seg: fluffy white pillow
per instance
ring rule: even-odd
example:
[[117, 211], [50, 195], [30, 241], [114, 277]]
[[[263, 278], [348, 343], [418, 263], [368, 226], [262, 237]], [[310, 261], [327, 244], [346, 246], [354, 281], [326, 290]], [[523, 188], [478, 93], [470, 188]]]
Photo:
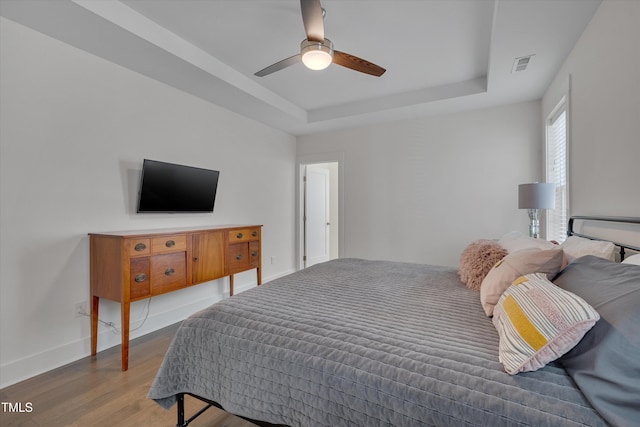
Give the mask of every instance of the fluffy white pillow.
[[640, 265], [640, 254], [636, 254], [626, 258], [621, 263], [628, 264]]
[[591, 255], [607, 259], [611, 261], [615, 261], [615, 245], [611, 242], [600, 241], [592, 240], [576, 236], [570, 236], [559, 246], [562, 248], [569, 263], [580, 257], [587, 255]]
[[557, 248], [557, 245], [549, 241], [542, 239], [538, 239], [525, 236], [518, 232], [510, 232], [499, 239], [498, 243], [510, 253], [516, 252], [521, 250], [534, 248], [543, 250]]

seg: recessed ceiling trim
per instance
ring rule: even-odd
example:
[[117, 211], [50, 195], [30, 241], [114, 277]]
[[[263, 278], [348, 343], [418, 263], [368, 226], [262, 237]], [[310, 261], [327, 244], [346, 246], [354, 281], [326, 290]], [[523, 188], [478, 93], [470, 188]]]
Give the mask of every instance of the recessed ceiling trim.
[[391, 110], [403, 107], [433, 102], [448, 99], [484, 93], [487, 91], [487, 77], [483, 76], [472, 80], [396, 94], [372, 99], [367, 99], [330, 107], [315, 109], [309, 111], [309, 123], [312, 123], [329, 120], [350, 116], [373, 113], [387, 110]]
[[[424, 71], [403, 76], [401, 67], [375, 84], [340, 72], [337, 67], [315, 75], [304, 70], [292, 70], [271, 80], [256, 80], [251, 74], [258, 60], [253, 56], [280, 50], [279, 46], [255, 44], [255, 34], [267, 33], [279, 22], [298, 21], [297, 5], [292, 0], [199, 1], [195, 0], [67, 0], [9, 1], [1, 0], [0, 15], [57, 40], [216, 105], [290, 134], [298, 135], [493, 106], [539, 99], [600, 4], [602, 0], [560, 1], [548, 2], [491, 0], [479, 3], [475, 0], [464, 0], [442, 10], [443, 2], [406, 2], [389, 10], [387, 2], [370, 2], [369, 17], [362, 22], [376, 22], [375, 8], [389, 13], [388, 37], [402, 36], [406, 23], [403, 14], [432, 10], [434, 17], [444, 11], [442, 27], [433, 24], [422, 30], [440, 41], [429, 49], [410, 51], [412, 60], [402, 65]], [[514, 77], [509, 66], [516, 56], [536, 51], [535, 66]], [[451, 75], [430, 73], [434, 61], [450, 62]], [[449, 33], [446, 19], [457, 21], [458, 12], [470, 25]], [[344, 7], [344, 15], [358, 15], [360, 9], [351, 2], [335, 2], [336, 7]], [[455, 52], [462, 52], [462, 57], [486, 62], [488, 67], [471, 70], [472, 61], [456, 61]], [[337, 25], [359, 34], [363, 27], [336, 19]], [[47, 56], [42, 61], [44, 67], [56, 60]], [[469, 18], [470, 9], [482, 5], [473, 15], [478, 19]], [[463, 44], [449, 49], [449, 41]], [[441, 81], [450, 81], [452, 85], [442, 85]], [[378, 50], [382, 56], [389, 50]]]
[[307, 112], [303, 109], [262, 86], [230, 67], [211, 55], [149, 19], [117, 0], [71, 0], [77, 5], [124, 29], [146, 41], [195, 66], [223, 81], [301, 121], [307, 122]]

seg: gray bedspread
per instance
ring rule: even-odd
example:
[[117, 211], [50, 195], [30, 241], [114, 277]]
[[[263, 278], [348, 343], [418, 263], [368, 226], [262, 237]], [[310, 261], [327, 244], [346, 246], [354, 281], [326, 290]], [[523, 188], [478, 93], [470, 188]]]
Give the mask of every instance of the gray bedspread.
[[509, 376], [498, 361], [498, 335], [490, 320], [485, 316], [477, 293], [462, 285], [454, 268], [392, 262], [340, 259], [308, 268], [229, 298], [191, 316], [180, 327], [148, 394], [162, 406], [169, 409], [179, 392], [191, 393], [220, 403], [227, 411], [254, 419], [293, 426], [551, 426], [606, 425], [559, 365], [551, 364], [538, 371]]

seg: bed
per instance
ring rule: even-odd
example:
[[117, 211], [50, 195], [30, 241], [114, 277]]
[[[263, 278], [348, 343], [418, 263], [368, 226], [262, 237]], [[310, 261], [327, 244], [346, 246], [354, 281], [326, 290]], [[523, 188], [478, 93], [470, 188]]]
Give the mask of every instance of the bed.
[[[186, 394], [213, 405], [262, 425], [319, 426], [571, 426], [639, 425], [640, 369], [636, 360], [640, 352], [640, 339], [637, 326], [640, 322], [640, 266], [615, 262], [588, 255], [572, 261], [553, 279], [580, 293], [573, 282], [580, 281], [580, 286], [599, 288], [598, 271], [610, 278], [609, 289], [618, 289], [617, 277], [624, 277], [623, 285], [614, 299], [626, 301], [624, 311], [611, 302], [611, 294], [582, 296], [601, 314], [571, 351], [533, 371], [508, 374], [501, 362], [502, 337], [493, 321], [501, 315], [488, 316], [479, 300], [479, 292], [463, 284], [457, 268], [417, 264], [357, 259], [339, 259], [307, 268], [226, 299], [187, 318], [179, 328], [147, 396], [166, 409], [177, 403], [178, 426], [187, 426], [199, 413], [185, 421], [184, 402]], [[607, 333], [613, 337], [601, 355], [592, 351]], [[612, 373], [609, 358], [620, 356], [615, 346], [627, 346]], [[585, 374], [584, 365], [600, 359], [605, 378], [595, 367]], [[620, 218], [615, 221], [640, 224], [640, 218]], [[614, 401], [600, 385], [609, 382]], [[640, 248], [622, 244], [628, 251]], [[589, 337], [597, 331], [596, 343]], [[579, 357], [590, 354], [586, 362]]]

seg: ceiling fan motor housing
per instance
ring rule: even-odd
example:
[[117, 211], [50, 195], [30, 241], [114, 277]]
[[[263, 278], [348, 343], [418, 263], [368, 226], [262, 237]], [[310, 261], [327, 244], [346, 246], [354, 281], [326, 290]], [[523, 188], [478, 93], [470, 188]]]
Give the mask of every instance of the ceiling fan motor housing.
[[311, 41], [307, 39], [303, 40], [300, 45], [300, 53], [303, 63], [309, 68], [313, 70], [321, 70], [326, 68], [331, 64], [334, 52], [333, 44], [330, 40], [325, 38], [322, 42], [316, 41]]

